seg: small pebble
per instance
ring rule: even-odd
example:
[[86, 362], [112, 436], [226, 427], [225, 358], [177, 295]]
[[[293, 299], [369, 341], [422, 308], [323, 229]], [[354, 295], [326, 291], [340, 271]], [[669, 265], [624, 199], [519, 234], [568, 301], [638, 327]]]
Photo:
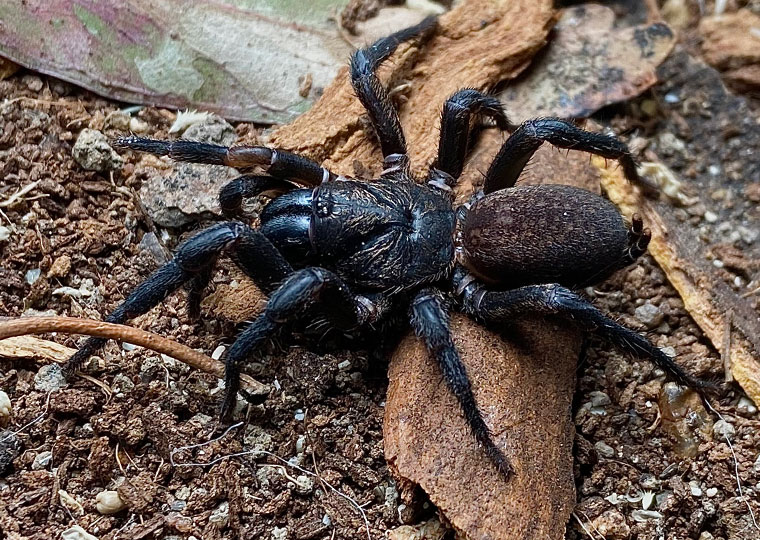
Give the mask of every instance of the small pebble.
[[298, 493], [303, 495], [311, 493], [313, 489], [314, 485], [314, 479], [306, 475], [299, 475], [296, 479], [296, 483], [295, 488]]
[[648, 302], [647, 302], [635, 309], [635, 315], [637, 319], [649, 329], [655, 328], [661, 324], [664, 318], [664, 315], [660, 308]]
[[689, 484], [692, 496], [697, 497], [701, 497], [703, 493], [703, 491], [701, 487], [697, 481], [691, 481]]
[[750, 414], [751, 415], [757, 413], [758, 409], [752, 400], [745, 396], [740, 398], [740, 399], [737, 405], [737, 410], [746, 414]]
[[117, 491], [111, 490], [104, 490], [96, 495], [96, 510], [102, 514], [115, 514], [125, 509], [126, 505], [120, 497]]
[[722, 419], [714, 423], [713, 429], [713, 433], [718, 437], [722, 439], [727, 438], [725, 437], [732, 438], [735, 434], [735, 427], [730, 423]]
[[634, 510], [631, 514], [631, 516], [635, 521], [640, 522], [644, 522], [652, 520], [657, 520], [662, 519], [663, 515], [659, 512], [650, 510]]
[[94, 536], [90, 534], [79, 525], [74, 525], [61, 533], [61, 540], [99, 540], [98, 537]]
[[67, 383], [61, 367], [56, 364], [50, 364], [40, 368], [34, 378], [34, 386], [36, 390], [43, 392], [51, 392], [65, 387]]
[[305, 418], [305, 414], [303, 410], [300, 409], [296, 410], [294, 417], [296, 421], [303, 421]]
[[593, 391], [589, 394], [592, 407], [602, 407], [610, 404], [611, 402], [610, 398], [606, 393], [599, 391]]
[[42, 451], [36, 455], [31, 467], [33, 471], [34, 470], [42, 470], [46, 468], [52, 461], [53, 456], [51, 451]]
[[223, 501], [216, 509], [214, 509], [209, 517], [209, 522], [217, 524], [221, 528], [226, 527], [229, 521], [229, 504], [227, 501]]
[[0, 430], [0, 475], [4, 474], [9, 467], [20, 452], [22, 445], [21, 441], [13, 431], [7, 430]]
[[610, 446], [602, 441], [599, 441], [594, 444], [595, 451], [600, 455], [606, 458], [612, 458], [615, 454], [615, 450]]
[[288, 536], [288, 531], [287, 527], [273, 527], [271, 534], [271, 540], [287, 540]]
[[11, 230], [7, 227], [3, 226], [0, 226], [0, 242], [5, 241], [9, 239], [11, 234]]
[[28, 270], [25, 274], [25, 280], [29, 285], [33, 285], [39, 278], [41, 274], [41, 270], [38, 268]]
[[705, 494], [709, 497], [711, 498], [716, 496], [718, 492], [718, 489], [715, 487], [710, 487], [705, 490]]
[[0, 390], [0, 424], [7, 420], [7, 418], [11, 416], [12, 410], [11, 400], [6, 392]]
[[338, 366], [339, 369], [344, 371], [351, 367], [351, 362], [348, 360], [344, 360], [339, 363]]
[[716, 222], [718, 219], [718, 215], [713, 212], [709, 210], [705, 212], [704, 217], [704, 218], [707, 222], [712, 223]]
[[300, 454], [301, 452], [302, 454], [306, 447], [306, 437], [303, 435], [299, 435], [299, 437], [298, 437], [295, 445], [296, 453]]
[[147, 123], [143, 121], [138, 118], [132, 117], [129, 122], [129, 131], [136, 133], [143, 133], [147, 131], [149, 127]]
[[76, 141], [72, 150], [72, 154], [75, 160], [86, 170], [101, 172], [106, 172], [120, 169], [123, 164], [123, 160], [108, 143], [107, 138], [99, 131], [91, 129], [83, 129], [80, 133]]
[[226, 348], [224, 345], [218, 345], [220, 346], [216, 347], [211, 356], [213, 360], [219, 360], [225, 352]]

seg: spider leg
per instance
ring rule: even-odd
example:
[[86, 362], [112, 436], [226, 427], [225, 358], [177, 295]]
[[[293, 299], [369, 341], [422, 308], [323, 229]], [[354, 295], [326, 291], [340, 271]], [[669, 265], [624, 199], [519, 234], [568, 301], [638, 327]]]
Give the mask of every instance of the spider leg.
[[333, 327], [342, 330], [350, 330], [375, 319], [377, 314], [365, 298], [353, 295], [341, 278], [326, 269], [315, 267], [310, 267], [293, 273], [272, 293], [265, 309], [237, 338], [228, 351], [225, 361], [225, 397], [221, 411], [222, 420], [228, 420], [233, 412], [239, 385], [240, 366], [255, 351], [260, 348], [286, 324], [312, 315], [317, 311], [326, 317]]
[[243, 175], [231, 181], [222, 187], [219, 193], [219, 200], [222, 211], [228, 217], [239, 216], [244, 198], [252, 198], [262, 194], [274, 196], [287, 192], [295, 188], [294, 184], [287, 181], [269, 176]]
[[522, 314], [531, 313], [558, 315], [572, 321], [583, 329], [598, 336], [637, 358], [648, 359], [664, 371], [679, 384], [698, 390], [716, 389], [713, 383], [702, 380], [687, 373], [667, 355], [642, 335], [616, 322], [576, 293], [557, 284], [531, 285], [505, 291], [489, 291], [481, 288], [476, 282], [471, 281], [462, 285], [464, 310], [487, 322], [501, 322], [510, 320]]
[[508, 477], [513, 471], [509, 460], [493, 441], [490, 430], [484, 420], [477, 404], [466, 369], [455, 347], [449, 328], [448, 316], [439, 293], [433, 289], [424, 289], [417, 294], [411, 305], [411, 324], [416, 334], [422, 338], [429, 352], [436, 360], [443, 374], [444, 380], [459, 402], [467, 422], [483, 450], [504, 476]]
[[399, 158], [407, 153], [406, 144], [398, 115], [387, 92], [382, 86], [375, 72], [379, 65], [392, 54], [401, 43], [417, 37], [426, 38], [431, 34], [437, 21], [434, 17], [428, 17], [416, 25], [380, 39], [370, 46], [356, 51], [351, 57], [351, 82], [357, 96], [367, 111], [380, 141], [386, 165], [396, 164]]
[[639, 214], [633, 214], [632, 221], [628, 234], [628, 247], [625, 254], [623, 264], [626, 266], [632, 263], [646, 252], [648, 246], [651, 239], [651, 230], [644, 228], [643, 221]]
[[506, 116], [499, 100], [495, 97], [487, 95], [473, 89], [462, 89], [453, 94], [444, 104], [443, 108], [437, 161], [431, 168], [428, 178], [429, 182], [440, 187], [447, 186], [451, 188], [461, 174], [470, 148], [473, 116], [483, 116], [491, 118], [501, 130], [508, 130], [511, 125]]
[[[293, 271], [290, 265], [262, 233], [238, 222], [218, 223], [200, 232], [182, 244], [178, 249], [173, 259], [160, 268], [144, 282], [137, 286], [119, 306], [105, 318], [106, 322], [120, 323], [145, 313], [162, 301], [165, 297], [185, 283], [190, 282], [190, 312], [198, 310], [201, 293], [209, 281], [211, 269], [218, 255], [228, 250], [237, 264], [264, 292], [268, 292]], [[63, 372], [70, 374], [77, 369], [96, 351], [105, 344], [106, 340], [101, 338], [89, 338], [83, 345], [66, 363]]]
[[229, 147], [194, 141], [179, 140], [171, 141], [162, 141], [132, 136], [116, 138], [114, 146], [140, 151], [162, 156], [168, 156], [177, 161], [228, 166], [244, 170], [250, 170], [257, 167], [263, 168], [267, 174], [280, 179], [291, 179], [299, 183], [312, 186], [337, 178], [335, 174], [308, 158], [283, 150], [259, 146], [237, 146]]
[[586, 131], [565, 120], [554, 118], [540, 118], [523, 122], [505, 142], [486, 173], [484, 188], [486, 194], [513, 186], [531, 157], [541, 144], [545, 141], [557, 147], [584, 151], [607, 158], [619, 160], [625, 175], [628, 179], [647, 191], [656, 191], [656, 187], [638, 175], [635, 162], [627, 146], [615, 137]]

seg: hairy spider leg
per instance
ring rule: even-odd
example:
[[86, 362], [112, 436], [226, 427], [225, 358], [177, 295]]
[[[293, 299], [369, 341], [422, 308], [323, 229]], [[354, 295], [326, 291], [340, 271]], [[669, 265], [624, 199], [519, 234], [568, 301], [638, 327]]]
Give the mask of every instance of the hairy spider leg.
[[218, 196], [221, 209], [224, 214], [229, 217], [234, 217], [239, 216], [241, 211], [243, 200], [247, 198], [252, 198], [262, 194], [274, 197], [289, 191], [296, 187], [291, 183], [283, 179], [260, 175], [243, 175], [232, 180], [221, 188]]
[[458, 399], [466, 420], [476, 439], [504, 477], [509, 477], [513, 471], [510, 461], [494, 442], [490, 431], [482, 416], [477, 404], [466, 369], [457, 351], [450, 332], [448, 314], [443, 304], [441, 294], [434, 289], [424, 289], [417, 294], [412, 303], [410, 311], [412, 327], [417, 335], [422, 338], [430, 355], [437, 361], [447, 386]]
[[[171, 293], [185, 283], [190, 282], [190, 293], [189, 298], [191, 311], [196, 309], [202, 291], [208, 282], [211, 270], [218, 256], [223, 252], [229, 252], [235, 262], [265, 293], [269, 293], [293, 271], [292, 267], [262, 233], [238, 222], [227, 222], [217, 224], [200, 232], [180, 245], [173, 259], [160, 268], [145, 281], [136, 287], [122, 303], [105, 318], [106, 322], [121, 323], [149, 311]], [[83, 345], [66, 363], [63, 370], [69, 375], [81, 367], [88, 358], [105, 344], [106, 339], [90, 337]]]
[[348, 331], [373, 320], [376, 315], [362, 298], [354, 296], [345, 282], [333, 272], [319, 267], [310, 267], [295, 272], [286, 279], [270, 296], [264, 312], [239, 335], [228, 351], [225, 361], [225, 395], [221, 415], [223, 420], [229, 420], [233, 412], [239, 387], [240, 365], [260, 348], [280, 329], [287, 324], [312, 315], [317, 311], [328, 319], [332, 326], [340, 330]]
[[352, 56], [350, 64], [352, 86], [358, 98], [367, 111], [380, 141], [384, 158], [395, 156], [405, 156], [407, 152], [406, 143], [397, 112], [387, 92], [381, 84], [375, 72], [379, 65], [392, 54], [401, 43], [418, 37], [422, 39], [429, 37], [436, 26], [436, 17], [428, 17], [416, 25], [380, 39], [370, 46], [356, 51]]
[[[258, 167], [264, 170], [268, 176], [245, 175], [235, 179], [221, 189], [219, 196], [221, 206], [225, 214], [233, 216], [239, 213], [243, 198], [255, 196], [267, 191], [286, 192], [295, 187], [316, 186], [323, 182], [334, 180], [338, 176], [308, 158], [284, 150], [259, 146], [237, 146], [229, 147], [194, 141], [177, 140], [173, 141], [162, 141], [133, 136], [116, 138], [114, 146], [140, 151], [162, 156], [168, 156], [177, 161], [228, 166], [243, 170], [250, 170]], [[287, 180], [295, 182], [299, 186], [295, 186]]]
[[632, 263], [646, 252], [651, 239], [651, 233], [650, 229], [644, 227], [643, 220], [639, 214], [634, 214], [628, 234], [628, 248], [624, 256], [623, 264], [626, 266]]
[[473, 117], [481, 116], [491, 118], [501, 130], [508, 130], [511, 125], [505, 114], [498, 98], [484, 94], [474, 89], [461, 89], [446, 100], [443, 107], [437, 161], [432, 167], [428, 176], [428, 180], [432, 185], [446, 189], [445, 186], [452, 187], [461, 174], [470, 149], [471, 137], [473, 129]]
[[463, 298], [463, 307], [465, 311], [487, 322], [505, 322], [527, 313], [558, 315], [573, 322], [585, 331], [594, 334], [639, 359], [648, 359], [664, 371], [679, 384], [700, 390], [713, 390], [717, 388], [712, 382], [702, 380], [687, 373], [665, 353], [640, 334], [612, 320], [587, 300], [572, 291], [557, 284], [531, 285], [505, 291], [490, 291], [483, 288], [476, 282], [470, 282], [465, 287]]
[[514, 186], [525, 166], [539, 146], [545, 141], [557, 147], [584, 151], [607, 158], [619, 160], [625, 175], [629, 180], [648, 192], [657, 192], [657, 187], [638, 174], [635, 162], [627, 146], [615, 137], [586, 131], [565, 120], [554, 118], [540, 118], [527, 121], [521, 124], [504, 143], [487, 171], [483, 189], [486, 194]]

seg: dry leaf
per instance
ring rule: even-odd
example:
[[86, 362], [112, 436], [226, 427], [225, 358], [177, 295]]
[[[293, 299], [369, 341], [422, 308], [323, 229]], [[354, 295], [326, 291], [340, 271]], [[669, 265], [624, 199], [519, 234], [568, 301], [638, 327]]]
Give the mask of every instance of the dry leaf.
[[[28, 68], [55, 76], [116, 100], [181, 108], [202, 108], [230, 118], [270, 123], [290, 121], [308, 108], [345, 62], [351, 48], [340, 36], [333, 18], [349, 0], [325, 0], [310, 2], [185, 2], [181, 0], [48, 0], [31, 0], [27, 2], [6, 2], [0, 8], [0, 54]], [[312, 90], [308, 97], [299, 96], [301, 78], [312, 77]]]
[[564, 10], [555, 30], [550, 46], [536, 60], [516, 85], [510, 86], [500, 95], [512, 120], [518, 121], [541, 116], [557, 116], [565, 118], [586, 117], [602, 107], [635, 97], [658, 81], [654, 70], [667, 56], [675, 44], [673, 32], [663, 22], [620, 29], [614, 27], [615, 15], [611, 8], [593, 4], [585, 4]]

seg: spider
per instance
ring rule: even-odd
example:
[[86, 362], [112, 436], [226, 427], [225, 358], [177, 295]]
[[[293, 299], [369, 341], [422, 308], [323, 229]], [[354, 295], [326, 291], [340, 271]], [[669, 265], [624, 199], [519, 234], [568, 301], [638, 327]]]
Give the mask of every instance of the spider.
[[[626, 146], [614, 137], [588, 132], [563, 119], [543, 118], [528, 121], [515, 128], [487, 170], [482, 191], [467, 204], [454, 209], [452, 189], [463, 170], [475, 121], [488, 118], [502, 129], [513, 129], [496, 98], [470, 88], [457, 91], [443, 105], [438, 155], [423, 184], [411, 175], [405, 140], [397, 113], [374, 71], [403, 41], [427, 38], [436, 27], [434, 17], [354, 52], [350, 62], [351, 82], [376, 131], [385, 160], [381, 177], [369, 182], [342, 177], [304, 157], [279, 149], [257, 146], [226, 147], [191, 141], [161, 141], [131, 136], [118, 139], [116, 145], [181, 161], [231, 166], [249, 172], [221, 188], [219, 198], [224, 214], [240, 218], [243, 199], [264, 195], [272, 198], [261, 212], [258, 230], [237, 219], [215, 224], [181, 244], [172, 259], [141, 284], [105, 320], [120, 323], [148, 311], [181, 286], [188, 286], [189, 313], [196, 317], [216, 259], [224, 252], [269, 296], [264, 311], [240, 333], [226, 354], [225, 395], [220, 414], [227, 421], [236, 405], [241, 364], [291, 324], [322, 318], [337, 330], [348, 333], [370, 330], [401, 312], [437, 362], [450, 391], [456, 396], [474, 437], [501, 473], [507, 477], [512, 473], [509, 457], [496, 445], [476, 401], [468, 374], [454, 345], [448, 324], [448, 310], [457, 309], [485, 323], [500, 323], [529, 312], [562, 316], [636, 357], [649, 359], [679, 383], [701, 390], [710, 384], [690, 375], [644, 337], [614, 321], [573, 290], [602, 281], [644, 254], [651, 235], [636, 215], [628, 227], [612, 203], [584, 189], [560, 185], [514, 186], [525, 165], [543, 141], [619, 160], [627, 179], [647, 188]], [[105, 343], [105, 339], [89, 338], [67, 363], [69, 374]]]

